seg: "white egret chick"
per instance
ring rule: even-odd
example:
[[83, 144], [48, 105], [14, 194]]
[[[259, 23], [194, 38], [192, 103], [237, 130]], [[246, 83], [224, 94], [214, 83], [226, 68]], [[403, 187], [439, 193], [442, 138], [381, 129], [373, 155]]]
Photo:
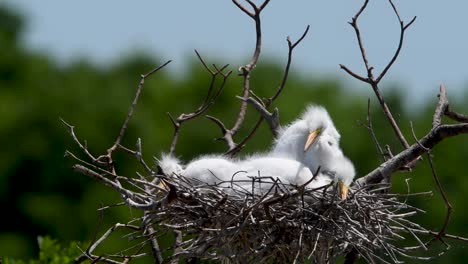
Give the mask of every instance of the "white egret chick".
[[[267, 191], [271, 188], [271, 184], [273, 180], [279, 179], [282, 184], [302, 185], [313, 179], [313, 174], [309, 168], [302, 163], [295, 160], [280, 157], [258, 156], [254, 156], [238, 163], [241, 173], [235, 176], [234, 180], [245, 180], [250, 179], [249, 177], [262, 177], [262, 184], [258, 188], [262, 191]], [[317, 187], [314, 180], [307, 185], [311, 188]], [[241, 186], [247, 186], [250, 184], [245, 184]]]
[[[316, 171], [320, 163], [319, 157], [324, 154], [341, 155], [342, 153], [338, 146], [340, 138], [340, 135], [334, 125], [328, 113], [322, 106], [310, 105], [300, 118], [281, 130], [272, 151], [272, 155], [289, 158], [303, 162], [313, 171]], [[313, 144], [320, 140], [320, 144]]]
[[[315, 172], [320, 167], [322, 172], [332, 171], [340, 166], [334, 163], [345, 162], [347, 167], [351, 166], [353, 173], [346, 174], [346, 180], [351, 176], [349, 183], [342, 182], [338, 177], [340, 189], [341, 197], [346, 197], [349, 184], [351, 183], [355, 173], [353, 164], [344, 156], [342, 151], [339, 146], [340, 135], [335, 127], [331, 118], [328, 113], [323, 107], [315, 105], [309, 105], [301, 118], [293, 122], [280, 132], [279, 136], [272, 151], [272, 155], [291, 158], [304, 163], [311, 171]], [[336, 180], [329, 174], [325, 173], [322, 179], [325, 183], [328, 177], [330, 182]]]
[[[255, 191], [264, 192], [269, 191], [274, 181], [279, 180], [281, 184], [303, 185], [312, 179], [313, 175], [309, 168], [302, 163], [295, 160], [278, 157], [260, 156], [253, 156], [243, 160], [236, 161], [220, 156], [203, 156], [192, 161], [184, 168], [180, 161], [175, 157], [168, 155], [163, 155], [158, 164], [166, 175], [171, 176], [175, 174], [191, 179], [209, 184], [218, 184], [224, 188], [231, 188], [234, 190], [252, 191], [253, 186]], [[315, 180], [307, 184], [307, 187], [312, 188], [320, 187], [329, 183], [322, 184]], [[259, 180], [252, 180], [257, 177]]]
[[321, 170], [317, 178], [321, 175], [326, 175], [328, 179], [332, 179], [339, 184], [340, 197], [343, 201], [347, 198], [349, 187], [355, 175], [355, 169], [353, 164], [348, 158], [342, 155], [332, 160], [329, 160], [329, 163], [324, 164], [324, 170]]
[[209, 156], [202, 156], [192, 161], [184, 168], [180, 161], [176, 158], [170, 155], [162, 155], [162, 157], [158, 162], [158, 164], [167, 176], [171, 176], [174, 174], [183, 176], [189, 179], [197, 180], [209, 184], [216, 184], [223, 181], [228, 181], [233, 174], [238, 170], [234, 162], [224, 157], [215, 155]]

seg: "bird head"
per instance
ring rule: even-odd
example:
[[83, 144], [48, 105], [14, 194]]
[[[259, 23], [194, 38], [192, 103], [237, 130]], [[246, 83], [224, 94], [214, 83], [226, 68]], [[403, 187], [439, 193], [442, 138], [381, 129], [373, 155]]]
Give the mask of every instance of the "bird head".
[[329, 133], [336, 137], [339, 141], [340, 135], [336, 129], [332, 120], [329, 114], [325, 108], [321, 106], [317, 105], [309, 105], [306, 110], [303, 114], [301, 119], [305, 121], [309, 130], [309, 131], [313, 131], [319, 128], [325, 129], [329, 129]]
[[343, 154], [339, 146], [340, 135], [335, 127], [331, 118], [326, 110], [320, 106], [312, 105], [307, 108], [307, 111], [303, 114], [302, 119], [306, 125], [307, 132], [303, 133], [304, 140], [303, 142], [304, 160], [314, 171], [320, 165], [324, 165], [327, 161]]
[[306, 110], [300, 118], [294, 121], [289, 125], [281, 130], [273, 148], [273, 154], [290, 158], [305, 162], [308, 167], [312, 170], [316, 170], [320, 164], [320, 159], [342, 152], [339, 148], [339, 143], [340, 135], [334, 125], [327, 111], [322, 106], [314, 105], [309, 105]]
[[327, 169], [333, 173], [334, 177], [334, 182], [338, 182], [340, 195], [341, 199], [344, 200], [347, 198], [349, 187], [353, 180], [356, 174], [354, 166], [352, 162], [345, 156], [341, 155], [341, 156], [336, 157], [333, 161], [326, 165]]

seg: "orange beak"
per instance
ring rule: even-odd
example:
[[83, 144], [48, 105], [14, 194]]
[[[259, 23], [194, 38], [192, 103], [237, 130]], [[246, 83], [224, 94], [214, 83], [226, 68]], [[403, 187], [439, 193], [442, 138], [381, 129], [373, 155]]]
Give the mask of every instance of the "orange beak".
[[320, 134], [322, 129], [320, 128], [317, 129], [313, 131], [308, 135], [307, 140], [304, 147], [304, 152], [308, 150], [311, 146], [317, 139]]
[[339, 181], [339, 189], [341, 200], [343, 201], [347, 199], [348, 191], [349, 191], [349, 187], [340, 180]]

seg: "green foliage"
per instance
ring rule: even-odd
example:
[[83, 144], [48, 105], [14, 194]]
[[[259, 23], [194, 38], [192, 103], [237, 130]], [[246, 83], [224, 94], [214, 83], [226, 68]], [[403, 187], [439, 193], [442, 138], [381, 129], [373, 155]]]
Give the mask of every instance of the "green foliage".
[[44, 237], [38, 236], [37, 240], [39, 248], [39, 255], [38, 259], [26, 261], [9, 259], [9, 258], [4, 259], [4, 264], [60, 264], [73, 263], [74, 259], [81, 254], [78, 242], [71, 242], [69, 245], [65, 246], [61, 244], [56, 240], [52, 239], [48, 236]]
[[[91, 153], [102, 154], [114, 142], [128, 109], [141, 75], [160, 63], [145, 54], [129, 56], [113, 65], [97, 67], [84, 60], [60, 66], [45, 55], [23, 50], [17, 36], [21, 33], [22, 21], [5, 8], [0, 8], [0, 36], [9, 40], [0, 39], [0, 137], [2, 141], [0, 156], [0, 204], [2, 211], [0, 230], [0, 257], [29, 258], [38, 255], [36, 236], [46, 234], [64, 241], [89, 241], [95, 233], [99, 217], [96, 210], [103, 204], [108, 205], [120, 202], [120, 197], [111, 190], [89, 178], [71, 171], [72, 159], [62, 157], [66, 148], [85, 159], [60, 122], [59, 117], [74, 125], [77, 136], [86, 141]], [[401, 148], [369, 88], [364, 86], [360, 91], [346, 89], [336, 80], [304, 77], [292, 72], [285, 90], [273, 106], [279, 108], [282, 123], [286, 124], [298, 116], [308, 103], [323, 104], [330, 112], [342, 136], [342, 146], [356, 165], [360, 177], [380, 164], [380, 160], [368, 131], [362, 124], [366, 122], [368, 96], [372, 99], [371, 113], [376, 133], [381, 145], [389, 145], [396, 154]], [[177, 116], [183, 112], [193, 111], [203, 100], [210, 78], [197, 62], [191, 62], [186, 73], [169, 72], [170, 66], [146, 81], [142, 96], [122, 145], [132, 148], [139, 136], [143, 143], [143, 155], [148, 163], [162, 152], [169, 150], [173, 128], [165, 112]], [[432, 152], [441, 180], [455, 209], [448, 232], [461, 235], [468, 235], [468, 215], [464, 209], [468, 183], [464, 178], [467, 172], [468, 142], [467, 135], [441, 142]], [[441, 226], [445, 216], [445, 207], [435, 189], [429, 166], [422, 162], [415, 171], [397, 174], [393, 180], [395, 192], [406, 192], [405, 178], [411, 178], [412, 191], [436, 191], [435, 196], [409, 201], [426, 210], [427, 214], [418, 217], [420, 223], [436, 230]], [[182, 128], [176, 153], [186, 161], [202, 154], [226, 151], [223, 141], [213, 141], [220, 136], [218, 127], [204, 117], [186, 123]], [[416, 134], [421, 137], [430, 127], [434, 101], [419, 109], [406, 109], [403, 104], [403, 94], [392, 87], [385, 87], [385, 97], [408, 139], [413, 143], [409, 121], [413, 121]], [[241, 79], [232, 74], [221, 97], [207, 114], [217, 117], [230, 127], [234, 124], [240, 101], [234, 97], [241, 93]], [[260, 61], [252, 76], [252, 87], [258, 96], [267, 97], [272, 95], [280, 81], [282, 69], [277, 62]], [[76, 252], [74, 246], [62, 247], [52, 240], [45, 237], [42, 242], [38, 263], [66, 263]], [[99, 234], [116, 222], [125, 222], [139, 213], [122, 207], [116, 207], [105, 211]], [[268, 150], [273, 137], [264, 123], [241, 155]], [[123, 153], [118, 153], [116, 163], [122, 175], [135, 176], [135, 170], [141, 171], [136, 162]], [[456, 263], [468, 256], [456, 241], [454, 249], [433, 263]], [[235, 139], [237, 143], [246, 135], [258, 118], [258, 113], [249, 107], [246, 123]], [[450, 100], [457, 111], [468, 113], [467, 95], [458, 98], [449, 90]], [[123, 248], [127, 240], [115, 238], [114, 243], [103, 248]], [[169, 245], [171, 238], [162, 241], [163, 247]]]

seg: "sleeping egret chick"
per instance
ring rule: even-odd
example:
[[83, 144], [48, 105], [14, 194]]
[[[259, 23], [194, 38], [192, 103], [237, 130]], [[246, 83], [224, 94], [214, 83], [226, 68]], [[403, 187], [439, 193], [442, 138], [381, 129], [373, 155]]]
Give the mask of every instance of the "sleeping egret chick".
[[214, 184], [225, 181], [230, 180], [231, 176], [238, 170], [236, 164], [232, 161], [224, 157], [220, 156], [203, 156], [190, 162], [186, 167], [183, 174], [185, 177], [198, 180], [210, 184]]
[[[273, 180], [279, 179], [281, 183], [286, 184], [299, 185], [303, 185], [313, 178], [313, 175], [309, 168], [302, 163], [295, 160], [279, 157], [257, 156], [253, 156], [239, 163], [239, 167], [241, 171], [246, 172], [238, 175], [240, 176], [235, 179], [243, 178], [243, 180], [248, 176], [261, 177], [265, 177], [263, 182], [273, 182]], [[263, 191], [270, 190], [271, 184], [264, 184], [259, 188]], [[308, 186], [313, 184], [315, 182], [311, 182]]]
[[203, 182], [209, 184], [215, 184], [230, 179], [231, 175], [236, 172], [236, 167], [235, 163], [225, 157], [213, 155], [211, 156], [202, 156], [190, 162], [184, 169], [179, 160], [173, 156], [167, 155], [163, 155], [158, 164], [166, 175], [169, 176], [179, 175], [191, 179]]
[[317, 177], [323, 174], [333, 178], [333, 181], [337, 182], [338, 184], [340, 196], [342, 200], [346, 200], [348, 193], [350, 184], [351, 184], [355, 175], [355, 169], [353, 164], [348, 158], [343, 155], [335, 158], [324, 164], [324, 168]]

